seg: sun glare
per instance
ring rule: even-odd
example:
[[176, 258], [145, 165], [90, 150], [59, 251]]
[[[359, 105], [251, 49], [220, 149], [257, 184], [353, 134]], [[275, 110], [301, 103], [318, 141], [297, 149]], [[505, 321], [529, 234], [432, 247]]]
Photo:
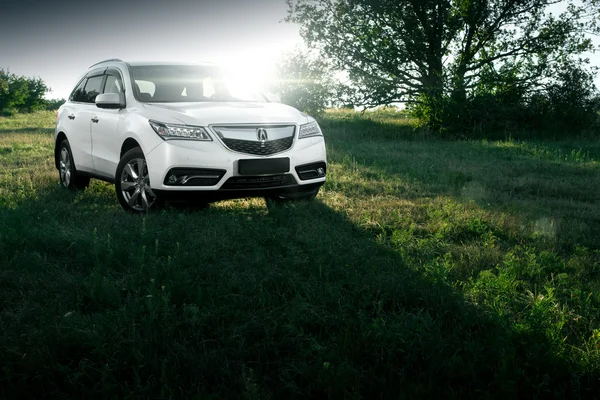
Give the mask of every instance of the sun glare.
[[223, 57], [216, 60], [216, 62], [225, 68], [230, 78], [241, 85], [250, 88], [261, 90], [265, 90], [268, 86], [269, 82], [273, 79], [276, 72], [276, 64], [282, 50], [278, 48], [270, 48], [266, 46], [256, 49], [250, 49]]

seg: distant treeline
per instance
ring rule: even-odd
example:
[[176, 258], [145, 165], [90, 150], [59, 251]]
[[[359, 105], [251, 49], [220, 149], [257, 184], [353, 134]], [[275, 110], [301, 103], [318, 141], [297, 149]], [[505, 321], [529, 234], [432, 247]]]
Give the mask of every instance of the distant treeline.
[[49, 88], [41, 78], [27, 77], [11, 73], [7, 70], [0, 68], [0, 114], [8, 115], [20, 112], [31, 112], [39, 110], [54, 110], [59, 108], [65, 101], [64, 99], [56, 99], [48, 100], [43, 97], [48, 93]]

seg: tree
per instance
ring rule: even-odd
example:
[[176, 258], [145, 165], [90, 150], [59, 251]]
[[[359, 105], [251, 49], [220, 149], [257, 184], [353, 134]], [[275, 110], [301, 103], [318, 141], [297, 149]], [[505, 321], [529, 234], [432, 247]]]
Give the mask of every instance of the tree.
[[46, 108], [46, 100], [43, 98], [49, 89], [42, 79], [38, 78], [26, 78], [27, 90], [27, 96], [24, 101], [22, 105], [22, 109], [28, 112], [44, 109]]
[[[585, 37], [584, 31], [597, 29], [594, 23], [595, 1], [588, 1], [576, 5], [569, 0], [287, 0], [289, 10], [288, 19], [301, 25], [301, 34], [309, 46], [317, 47], [322, 55], [331, 58], [336, 68], [347, 71], [356, 89], [356, 105], [372, 106], [400, 102], [417, 103], [428, 110], [427, 123], [434, 128], [440, 127], [446, 97], [458, 104], [471, 96], [482, 75], [487, 74], [486, 79], [500, 86], [508, 78], [513, 84], [520, 83], [525, 89], [538, 87], [547, 78], [556, 64], [567, 62], [571, 56], [592, 49], [591, 41]], [[568, 4], [567, 10], [557, 17], [547, 13], [547, 6], [559, 3]], [[500, 71], [517, 71], [517, 75], [505, 75]]]
[[8, 91], [8, 77], [9, 79], [7, 72], [0, 68], [0, 96], [5, 95]]
[[48, 110], [58, 110], [66, 101], [66, 99], [62, 98], [60, 99], [52, 99], [46, 100], [46, 103], [45, 108]]
[[45, 83], [39, 78], [29, 78], [13, 74], [0, 68], [0, 111], [6, 111], [15, 110], [29, 112], [45, 108], [46, 103], [43, 97], [49, 90]]
[[280, 96], [283, 103], [290, 105], [302, 111], [315, 116], [321, 114], [335, 96], [335, 86], [331, 66], [323, 59], [317, 58], [308, 51], [299, 49], [283, 55], [277, 69], [277, 78], [273, 83], [272, 90]]
[[556, 79], [544, 86], [542, 90], [532, 96], [528, 103], [528, 110], [532, 120], [530, 124], [536, 124], [530, 128], [542, 129], [551, 133], [555, 136], [563, 135], [568, 131], [582, 132], [597, 129], [599, 104], [598, 92], [593, 83], [594, 78], [593, 74], [583, 70], [575, 63], [562, 65], [560, 70], [555, 71]]
[[12, 74], [7, 71], [0, 69], [0, 93], [0, 111], [4, 111], [13, 109], [17, 109], [24, 103], [27, 96], [27, 81], [22, 77]]

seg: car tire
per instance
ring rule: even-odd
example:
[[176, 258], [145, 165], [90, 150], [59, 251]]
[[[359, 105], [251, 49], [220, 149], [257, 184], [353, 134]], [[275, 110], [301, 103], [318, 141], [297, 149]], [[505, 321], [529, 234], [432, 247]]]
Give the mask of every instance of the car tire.
[[308, 193], [295, 194], [277, 195], [271, 195], [264, 198], [268, 205], [270, 203], [280, 204], [284, 204], [289, 202], [306, 201], [311, 201], [315, 199], [319, 192], [319, 187], [313, 191]]
[[161, 198], [152, 189], [150, 185], [146, 160], [141, 148], [137, 147], [126, 152], [122, 157], [117, 167], [115, 179], [115, 189], [118, 200], [124, 210], [134, 213], [144, 213], [159, 209], [163, 203]]
[[81, 176], [77, 171], [73, 158], [71, 149], [68, 140], [64, 139], [59, 146], [59, 151], [57, 155], [58, 160], [60, 185], [72, 191], [80, 189], [84, 189], [89, 185], [90, 179], [89, 177]]

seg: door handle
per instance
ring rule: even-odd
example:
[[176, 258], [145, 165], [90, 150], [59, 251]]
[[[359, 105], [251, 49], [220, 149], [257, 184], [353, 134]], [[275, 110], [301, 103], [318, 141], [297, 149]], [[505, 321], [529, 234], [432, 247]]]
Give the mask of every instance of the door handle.
[[96, 123], [100, 122], [99, 121], [98, 117], [94, 117], [90, 120], [93, 122]]
[[69, 115], [68, 114], [68, 118], [72, 120], [76, 119], [75, 118], [75, 115], [73, 114]]

